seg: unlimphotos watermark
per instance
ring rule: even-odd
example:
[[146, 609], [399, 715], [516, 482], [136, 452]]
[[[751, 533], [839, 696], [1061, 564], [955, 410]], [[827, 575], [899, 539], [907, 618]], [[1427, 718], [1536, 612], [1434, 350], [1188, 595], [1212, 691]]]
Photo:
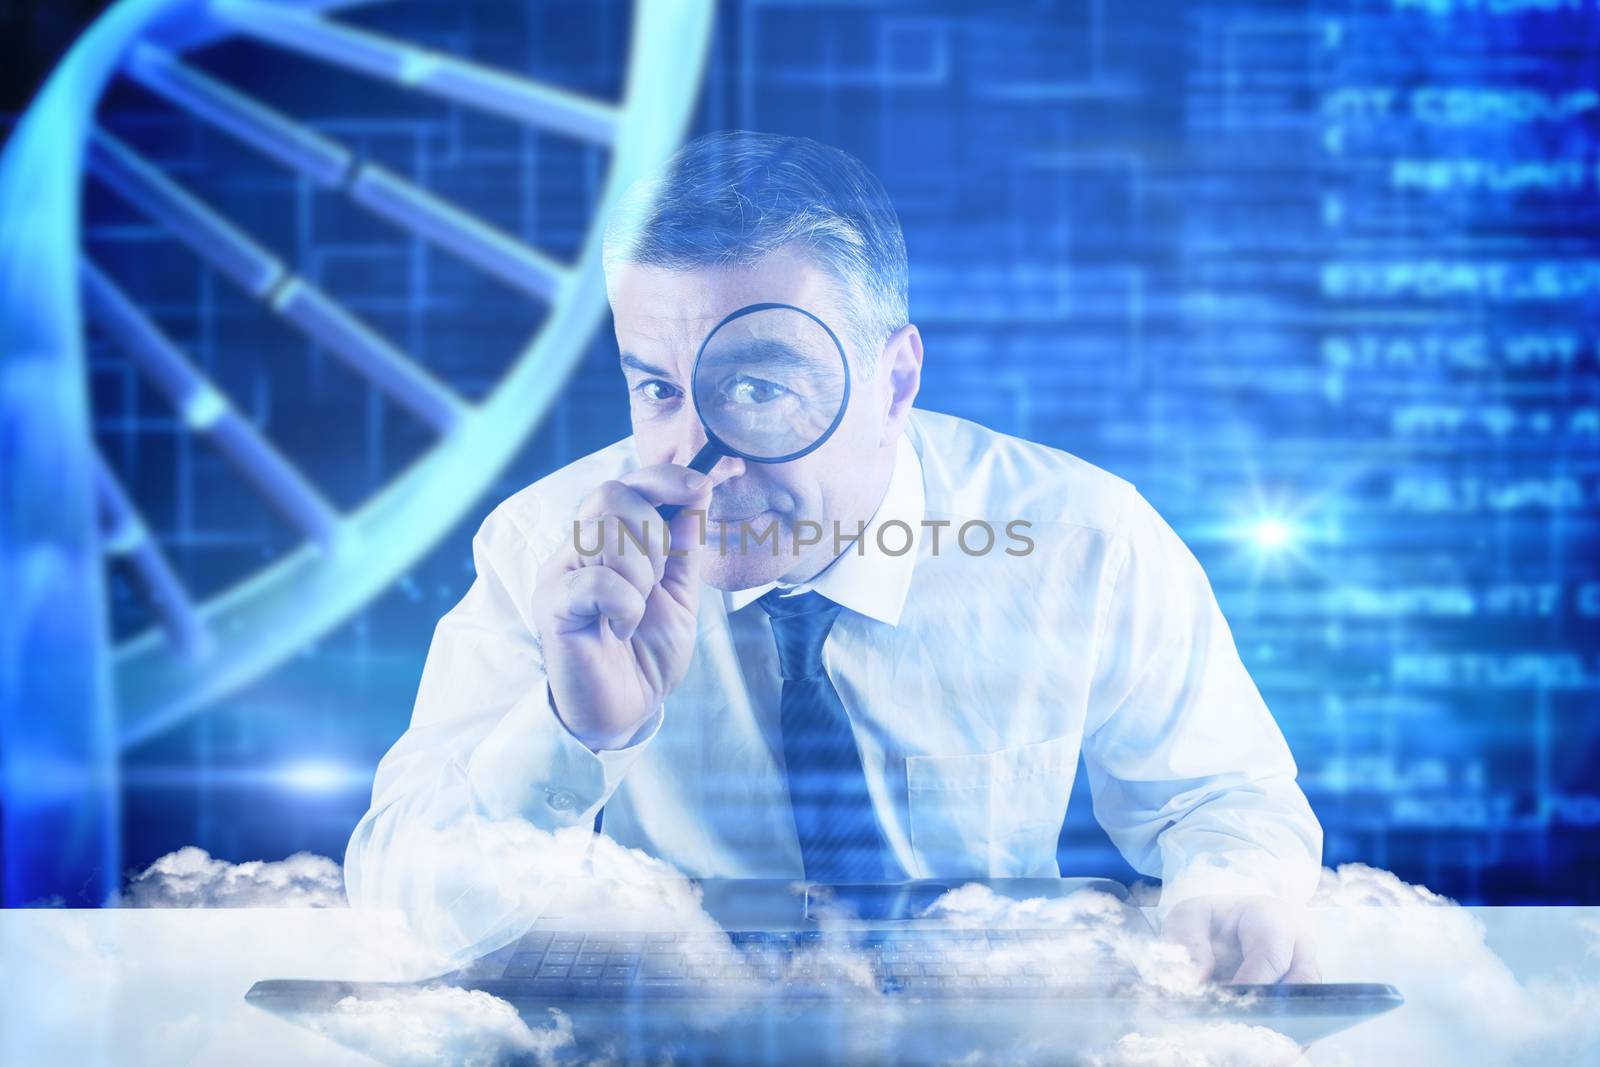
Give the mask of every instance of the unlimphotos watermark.
[[[709, 547], [714, 538], [719, 556], [767, 550], [776, 558], [783, 550], [782, 525], [775, 519], [759, 529], [747, 519], [732, 523], [710, 520], [705, 510], [687, 509], [681, 514], [695, 516], [698, 547]], [[655, 535], [648, 521], [637, 531], [620, 522], [603, 524], [573, 520], [573, 544], [579, 556], [594, 557], [607, 551], [606, 528], [614, 529], [616, 554], [625, 555], [630, 543], [635, 551], [647, 554], [657, 539], [667, 556], [685, 557], [688, 549], [672, 547], [668, 524], [659, 524]], [[850, 549], [862, 556], [872, 544], [883, 554], [892, 557], [908, 554], [918, 542], [918, 532], [909, 521], [892, 519], [876, 524], [869, 539], [866, 521], [858, 521], [852, 531], [835, 519], [831, 524], [831, 551], [835, 557]], [[994, 525], [978, 518], [960, 523], [945, 519], [921, 519], [918, 524], [932, 555], [938, 556], [953, 543], [965, 556], [986, 556], [1001, 547], [1002, 540]], [[793, 523], [793, 536], [787, 539], [790, 552], [797, 557], [810, 548], [823, 544], [827, 532], [821, 523], [800, 518]], [[1004, 554], [1025, 557], [1033, 552], [1036, 542], [1024, 532], [1032, 528], [1030, 520], [1014, 519], [1004, 524]], [[940, 536], [953, 531], [953, 535], [942, 540]]]

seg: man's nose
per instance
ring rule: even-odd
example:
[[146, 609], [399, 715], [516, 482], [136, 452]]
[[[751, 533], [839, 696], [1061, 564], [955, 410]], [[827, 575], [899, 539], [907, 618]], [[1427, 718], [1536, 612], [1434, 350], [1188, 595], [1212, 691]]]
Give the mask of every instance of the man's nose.
[[699, 419], [691, 412], [681, 422], [678, 428], [679, 442], [672, 458], [673, 463], [687, 466], [707, 443], [707, 437], [704, 426]]

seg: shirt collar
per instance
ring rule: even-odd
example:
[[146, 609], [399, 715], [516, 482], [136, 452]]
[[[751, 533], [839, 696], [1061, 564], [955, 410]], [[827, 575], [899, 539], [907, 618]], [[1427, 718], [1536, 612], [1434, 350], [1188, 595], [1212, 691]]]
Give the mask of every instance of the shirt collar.
[[[812, 580], [792, 586], [773, 581], [758, 587], [722, 592], [727, 613], [741, 610], [775, 587], [794, 593], [815, 591], [854, 612], [892, 626], [897, 625], [906, 600], [917, 556], [925, 504], [923, 474], [919, 456], [907, 433], [900, 434], [894, 464], [886, 491], [857, 545], [853, 542]], [[879, 532], [885, 524], [896, 520], [910, 530], [909, 540], [900, 528], [885, 533], [880, 544]], [[884, 551], [884, 545], [893, 550], [907, 544], [906, 551], [897, 555]], [[832, 530], [823, 532], [824, 539], [831, 538]]]

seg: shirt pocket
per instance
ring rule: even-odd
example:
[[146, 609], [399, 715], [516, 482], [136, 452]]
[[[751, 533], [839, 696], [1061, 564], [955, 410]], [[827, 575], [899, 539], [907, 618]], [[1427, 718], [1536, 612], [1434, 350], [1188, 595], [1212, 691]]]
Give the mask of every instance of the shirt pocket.
[[1065, 736], [994, 752], [945, 756], [912, 756], [906, 758], [910, 843], [921, 877], [1058, 877], [1056, 849], [1076, 769], [1078, 738]]

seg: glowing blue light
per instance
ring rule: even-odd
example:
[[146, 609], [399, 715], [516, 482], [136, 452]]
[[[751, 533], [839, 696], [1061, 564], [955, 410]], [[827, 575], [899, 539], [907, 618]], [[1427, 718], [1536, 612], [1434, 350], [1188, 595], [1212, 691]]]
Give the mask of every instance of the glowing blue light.
[[367, 777], [350, 768], [330, 761], [308, 760], [295, 763], [282, 768], [274, 776], [285, 788], [304, 793], [327, 793], [339, 791], [350, 787], [357, 781], [365, 781]]
[[1289, 524], [1280, 519], [1269, 517], [1256, 522], [1251, 531], [1252, 539], [1259, 548], [1270, 551], [1276, 551], [1288, 545], [1294, 539], [1294, 530]]

